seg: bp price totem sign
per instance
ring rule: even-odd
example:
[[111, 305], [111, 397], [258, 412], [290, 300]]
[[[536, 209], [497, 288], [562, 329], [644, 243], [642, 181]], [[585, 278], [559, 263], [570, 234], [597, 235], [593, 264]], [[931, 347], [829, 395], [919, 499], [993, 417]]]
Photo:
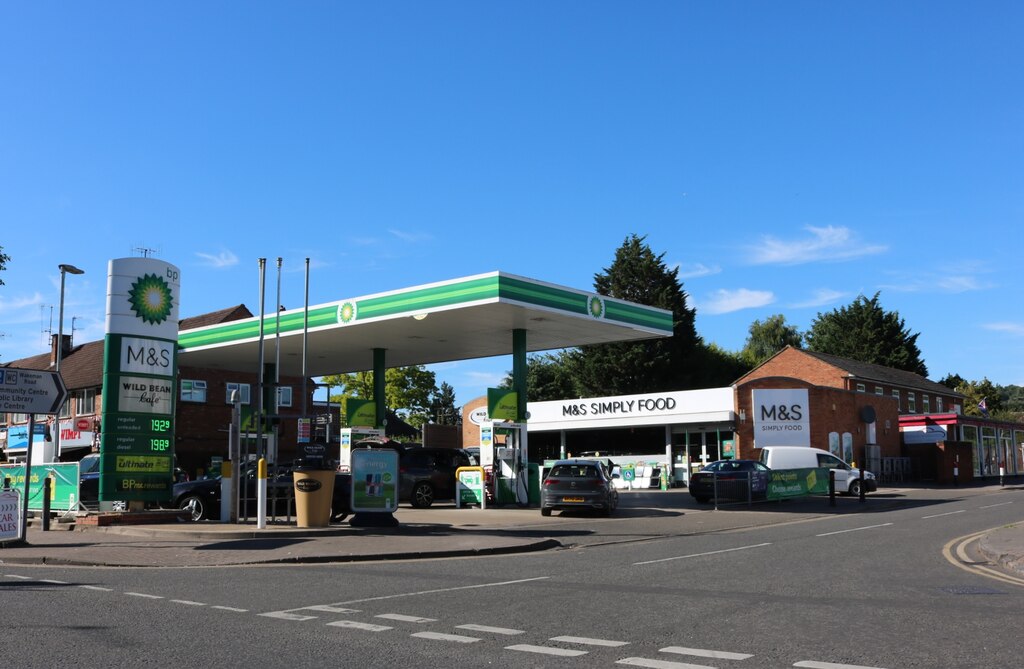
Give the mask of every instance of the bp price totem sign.
[[174, 265], [152, 258], [128, 258], [109, 261], [108, 272], [99, 500], [104, 501], [158, 501], [170, 499], [173, 482], [178, 320], [180, 272]]

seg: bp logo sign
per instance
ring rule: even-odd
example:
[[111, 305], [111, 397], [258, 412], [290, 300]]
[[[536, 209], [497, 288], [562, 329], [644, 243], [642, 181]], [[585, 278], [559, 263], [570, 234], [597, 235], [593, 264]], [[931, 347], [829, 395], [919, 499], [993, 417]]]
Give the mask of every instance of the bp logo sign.
[[145, 322], [157, 325], [167, 320], [172, 311], [173, 303], [171, 290], [165, 280], [154, 274], [146, 274], [134, 282], [129, 292], [129, 300], [132, 311]]
[[588, 303], [588, 309], [591, 316], [595, 318], [602, 318], [604, 314], [604, 309], [605, 309], [603, 300], [596, 296], [590, 296]]
[[356, 316], [356, 305], [350, 302], [346, 302], [339, 306], [338, 313], [338, 321], [343, 324], [349, 324]]

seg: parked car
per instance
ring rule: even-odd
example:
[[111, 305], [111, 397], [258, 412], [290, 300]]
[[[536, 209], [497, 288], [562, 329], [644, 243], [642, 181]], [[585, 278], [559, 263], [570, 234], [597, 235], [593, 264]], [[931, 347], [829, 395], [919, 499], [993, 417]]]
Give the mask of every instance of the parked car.
[[601, 461], [590, 459], [569, 459], [556, 461], [543, 481], [541, 493], [541, 515], [550, 516], [553, 510], [582, 509], [593, 509], [607, 516], [611, 515], [618, 505], [619, 495], [612, 483], [611, 475]]
[[766, 497], [769, 478], [771, 470], [759, 461], [751, 460], [720, 460], [709, 464], [690, 476], [689, 492], [698, 503], [705, 503], [715, 498], [745, 501], [749, 499], [762, 499]]
[[399, 502], [406, 502], [415, 508], [429, 508], [436, 500], [454, 500], [457, 488], [455, 474], [458, 468], [463, 467], [475, 466], [478, 461], [465, 450], [456, 448], [423, 447], [417, 444], [405, 444], [390, 440], [364, 440], [355, 444], [352, 448], [391, 448], [397, 450], [399, 455]]
[[[216, 519], [220, 518], [222, 481], [220, 476], [174, 484], [170, 507], [189, 511], [191, 522], [206, 519]], [[276, 467], [273, 474], [268, 473], [267, 486], [268, 514], [291, 515], [295, 513], [293, 476], [289, 466]], [[332, 498], [331, 522], [341, 522], [350, 514], [351, 475], [346, 473], [336, 473]], [[239, 472], [241, 498], [245, 500], [244, 509], [250, 517], [256, 516], [256, 474], [254, 466]]]
[[[826, 450], [802, 446], [767, 446], [761, 449], [760, 461], [772, 469], [828, 468], [835, 473], [835, 490], [841, 494], [860, 495], [861, 471]], [[863, 473], [864, 489], [866, 493], [877, 491], [877, 482], [873, 473], [865, 470]]]

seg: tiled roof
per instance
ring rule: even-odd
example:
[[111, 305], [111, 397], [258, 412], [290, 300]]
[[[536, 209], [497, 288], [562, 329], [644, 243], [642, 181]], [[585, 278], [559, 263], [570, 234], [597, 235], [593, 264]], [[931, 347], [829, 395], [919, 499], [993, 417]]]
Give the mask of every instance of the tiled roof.
[[206, 326], [220, 324], [236, 320], [253, 317], [253, 315], [243, 303], [235, 306], [209, 313], [183, 319], [179, 321], [179, 331], [193, 329]]
[[833, 355], [801, 349], [803, 353], [814, 357], [826, 363], [844, 370], [855, 378], [879, 382], [885, 384], [919, 389], [925, 391], [960, 397], [964, 396], [946, 386], [932, 381], [918, 374], [885, 366], [852, 360]]

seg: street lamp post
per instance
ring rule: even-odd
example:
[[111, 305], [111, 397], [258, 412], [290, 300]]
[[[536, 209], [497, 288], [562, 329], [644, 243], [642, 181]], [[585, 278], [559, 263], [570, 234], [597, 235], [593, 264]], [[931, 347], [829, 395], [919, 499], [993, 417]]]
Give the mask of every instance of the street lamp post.
[[[59, 268], [61, 275], [59, 303], [58, 336], [55, 363], [55, 370], [59, 375], [63, 350], [63, 322], [65, 287], [65, 278], [67, 273], [78, 275], [84, 274], [84, 270], [78, 268], [73, 265], [67, 264], [59, 264]], [[54, 452], [53, 457], [58, 458], [60, 454], [60, 414], [63, 407], [60, 407], [55, 422], [55, 429], [53, 437], [54, 447]]]

